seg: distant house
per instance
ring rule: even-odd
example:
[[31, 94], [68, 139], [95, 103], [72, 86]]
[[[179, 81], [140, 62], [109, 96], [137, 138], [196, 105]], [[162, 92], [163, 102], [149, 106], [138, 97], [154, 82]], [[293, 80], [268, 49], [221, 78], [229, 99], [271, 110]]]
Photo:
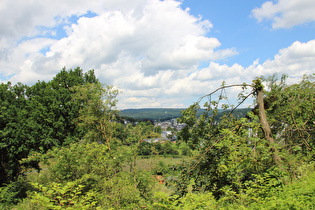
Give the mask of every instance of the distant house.
[[125, 119], [124, 120], [124, 124], [126, 125], [131, 123], [131, 122]]
[[144, 139], [143, 141], [150, 143], [162, 142], [164, 140], [161, 138], [153, 138], [151, 139]]
[[172, 132], [170, 131], [162, 131], [161, 136], [163, 138], [167, 138], [167, 136], [172, 134]]

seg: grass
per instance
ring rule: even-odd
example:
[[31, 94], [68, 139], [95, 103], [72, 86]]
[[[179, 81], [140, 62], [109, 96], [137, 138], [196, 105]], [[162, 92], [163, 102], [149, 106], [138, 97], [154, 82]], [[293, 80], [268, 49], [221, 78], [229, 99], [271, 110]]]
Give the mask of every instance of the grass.
[[[181, 163], [185, 161], [189, 161], [193, 158], [191, 157], [186, 156], [176, 157], [167, 157], [161, 156], [155, 155], [157, 156], [150, 156], [152, 157], [145, 156], [147, 157], [142, 157], [138, 156], [136, 162], [136, 169], [142, 171], [144, 171], [153, 172], [156, 167], [157, 167], [159, 162], [163, 162], [165, 166], [172, 165], [176, 165]], [[127, 162], [124, 168], [122, 168], [126, 171], [130, 171], [132, 167], [131, 167], [130, 163]]]
[[185, 157], [176, 158], [172, 157], [156, 156], [152, 156], [154, 157], [147, 158], [143, 158], [139, 157], [137, 160], [136, 167], [138, 170], [142, 170], [151, 171], [157, 166], [160, 161], [164, 162], [165, 165], [176, 165], [181, 163], [184, 161], [188, 161], [192, 158], [183, 156]]

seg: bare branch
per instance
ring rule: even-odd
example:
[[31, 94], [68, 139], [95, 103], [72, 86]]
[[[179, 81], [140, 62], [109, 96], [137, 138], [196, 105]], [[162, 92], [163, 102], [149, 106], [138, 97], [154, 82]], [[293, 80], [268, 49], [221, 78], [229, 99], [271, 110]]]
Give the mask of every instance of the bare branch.
[[206, 97], [208, 97], [220, 90], [227, 88], [236, 87], [245, 87], [252, 86], [252, 85], [244, 83], [242, 84], [237, 84], [233, 85], [223, 86], [210, 93], [199, 98], [198, 102], [196, 103], [198, 103], [203, 99]]
[[228, 117], [232, 114], [234, 110], [238, 108], [248, 97], [254, 94], [254, 91], [249, 94], [240, 102], [238, 104], [235, 108], [232, 109], [228, 115]]

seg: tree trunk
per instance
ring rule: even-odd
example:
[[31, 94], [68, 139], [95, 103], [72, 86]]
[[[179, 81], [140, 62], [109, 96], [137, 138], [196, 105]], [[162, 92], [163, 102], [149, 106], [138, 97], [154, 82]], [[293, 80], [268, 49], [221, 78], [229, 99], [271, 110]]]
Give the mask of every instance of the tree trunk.
[[257, 91], [257, 103], [259, 110], [259, 116], [263, 131], [264, 131], [265, 137], [266, 140], [270, 142], [269, 143], [272, 148], [274, 157], [274, 161], [279, 165], [281, 161], [280, 155], [279, 157], [278, 155], [278, 151], [275, 145], [275, 143], [271, 133], [271, 130], [265, 113], [263, 95], [263, 89], [261, 89]]

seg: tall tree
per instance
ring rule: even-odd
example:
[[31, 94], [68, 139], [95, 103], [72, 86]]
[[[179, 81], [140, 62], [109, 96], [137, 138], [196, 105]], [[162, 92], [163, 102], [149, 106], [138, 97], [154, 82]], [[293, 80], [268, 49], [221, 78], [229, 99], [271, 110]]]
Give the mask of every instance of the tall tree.
[[7, 182], [16, 178], [20, 171], [20, 165], [18, 161], [22, 158], [28, 155], [29, 151], [33, 150], [34, 146], [34, 142], [31, 136], [29, 135], [28, 130], [29, 125], [27, 120], [28, 114], [26, 107], [27, 101], [25, 94], [27, 86], [20, 83], [13, 86], [9, 81], [7, 84], [0, 84], [0, 98], [1, 96], [0, 105], [0, 185], [5, 182]]
[[85, 133], [84, 139], [87, 141], [99, 141], [107, 144], [109, 150], [111, 150], [111, 146], [114, 140], [115, 133], [117, 125], [116, 116], [117, 118], [118, 113], [116, 109], [117, 100], [117, 96], [119, 91], [111, 86], [105, 86], [100, 83], [93, 83], [85, 85], [75, 86], [70, 90], [74, 91], [73, 98], [74, 102], [80, 101], [81, 105], [78, 117], [77, 116], [76, 121], [79, 127], [82, 128]]
[[72, 98], [73, 90], [70, 88], [80, 85], [87, 85], [91, 83], [99, 83], [94, 74], [93, 69], [83, 75], [83, 70], [78, 67], [76, 69], [67, 71], [65, 68], [58, 73], [49, 84], [49, 88], [51, 89], [49, 109], [52, 114], [52, 126], [54, 130], [52, 134], [53, 138], [59, 141], [58, 144], [61, 145], [65, 143], [68, 144], [82, 137], [82, 132], [80, 135], [80, 131], [76, 126], [73, 120], [79, 116], [79, 111], [82, 101], [73, 101]]
[[[83, 102], [81, 101], [72, 101], [72, 96], [73, 92], [70, 88], [77, 85], [85, 85], [91, 82], [98, 83], [93, 70], [84, 74], [82, 69], [78, 68], [68, 71], [64, 68], [49, 82], [39, 81], [31, 87], [19, 83], [13, 86], [10, 82], [0, 85], [0, 148], [1, 152], [0, 157], [0, 169], [1, 171], [0, 184], [14, 180], [18, 177], [22, 170], [22, 166], [19, 161], [35, 151], [44, 152], [53, 147], [68, 144], [79, 139], [83, 136], [82, 130], [78, 129], [73, 120], [79, 116], [79, 110]], [[38, 167], [38, 163], [30, 162], [27, 166]]]

